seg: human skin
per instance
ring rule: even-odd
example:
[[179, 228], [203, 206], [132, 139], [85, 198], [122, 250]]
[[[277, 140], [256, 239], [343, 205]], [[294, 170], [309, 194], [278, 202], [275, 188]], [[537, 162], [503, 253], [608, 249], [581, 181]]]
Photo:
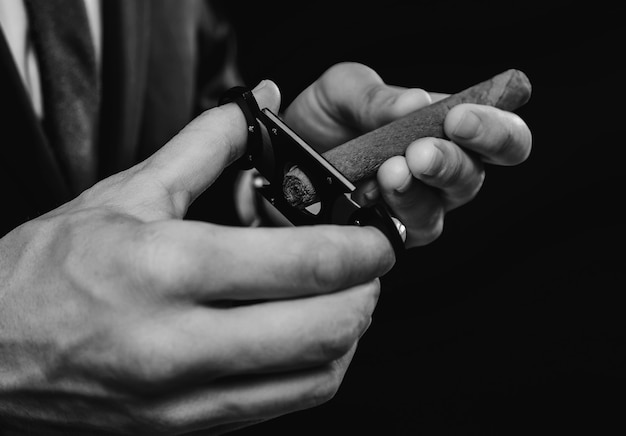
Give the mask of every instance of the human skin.
[[[511, 166], [523, 163], [530, 155], [532, 144], [532, 134], [525, 122], [517, 114], [490, 106], [465, 103], [451, 108], [445, 117], [443, 128], [447, 139], [431, 137], [420, 138], [409, 145], [403, 156], [395, 156], [383, 163], [378, 170], [375, 178], [360, 183], [353, 197], [360, 203], [367, 204], [383, 199], [407, 228], [406, 247], [423, 246], [437, 239], [443, 230], [445, 213], [471, 201], [479, 192], [485, 178], [485, 163], [500, 166]], [[340, 63], [332, 67], [319, 79], [301, 93], [285, 113], [286, 122], [305, 140], [323, 153], [362, 134], [376, 129], [434, 102], [445, 98], [449, 94], [429, 93], [422, 89], [409, 89], [390, 86], [372, 69], [358, 63]]]
[[[526, 75], [519, 70], [509, 69], [489, 79], [474, 85], [462, 91], [423, 107], [416, 111], [331, 149], [322, 156], [341, 173], [346, 179], [355, 184], [375, 176], [377, 168], [391, 157], [404, 154], [408, 145], [422, 137], [444, 138], [444, 119], [450, 109], [462, 103], [471, 103], [492, 106], [509, 111], [514, 111], [526, 103], [531, 96], [531, 85]], [[291, 206], [303, 208], [312, 204], [318, 200], [316, 188], [305, 172], [295, 166], [284, 175], [283, 190], [285, 198]]]
[[[244, 153], [246, 136], [245, 120], [236, 105], [230, 104], [202, 113], [152, 157], [128, 170], [105, 179], [70, 202], [13, 230], [0, 243], [0, 423], [33, 434], [179, 434], [208, 429], [216, 434], [326, 402], [337, 392], [360, 338], [370, 324], [380, 289], [378, 278], [392, 268], [395, 258], [389, 242], [374, 228], [328, 226], [272, 228], [239, 228], [181, 220], [192, 201], [214, 182], [224, 168]], [[343, 142], [357, 130], [365, 131], [430, 101], [426, 92], [388, 87], [369, 69], [356, 64], [342, 64], [329, 70], [284, 113], [308, 140], [321, 147]], [[439, 172], [426, 182], [415, 176], [416, 169], [427, 166], [432, 153], [431, 143], [416, 148], [416, 155], [380, 167], [378, 189], [411, 231], [411, 243], [425, 243], [438, 232], [440, 214], [450, 207], [470, 200], [483, 177], [482, 169], [454, 143], [439, 144], [445, 159]], [[486, 133], [497, 128], [515, 132], [503, 152], [490, 135], [465, 141], [493, 151], [488, 157], [527, 154], [530, 144], [516, 140], [527, 127], [517, 119], [510, 127], [508, 115], [488, 113], [481, 118]], [[280, 98], [277, 87], [266, 80], [254, 92], [260, 104], [277, 112]], [[330, 92], [329, 86], [347, 90], [329, 100], [317, 101], [311, 92]], [[360, 122], [347, 122], [331, 114], [338, 109]], [[449, 163], [458, 174], [452, 182], [444, 167]], [[370, 100], [359, 100], [363, 89], [372, 89]], [[298, 119], [321, 109], [320, 118]], [[361, 84], [354, 88], [340, 87], [339, 81]], [[407, 174], [411, 177], [409, 189], [404, 189]]]

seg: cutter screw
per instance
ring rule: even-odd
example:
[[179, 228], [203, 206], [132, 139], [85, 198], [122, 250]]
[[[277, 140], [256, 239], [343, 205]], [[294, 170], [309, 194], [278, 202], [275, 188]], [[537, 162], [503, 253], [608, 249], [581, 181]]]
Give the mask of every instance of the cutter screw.
[[359, 221], [358, 219], [354, 221], [354, 224], [358, 226], [362, 225], [361, 224], [360, 219]]
[[333, 180], [329, 175], [326, 179], [327, 184], [331, 185], [333, 182]]

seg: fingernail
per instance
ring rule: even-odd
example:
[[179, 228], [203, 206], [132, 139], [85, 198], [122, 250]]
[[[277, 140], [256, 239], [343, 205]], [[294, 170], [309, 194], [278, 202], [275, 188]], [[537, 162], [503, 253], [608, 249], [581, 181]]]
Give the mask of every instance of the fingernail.
[[265, 87], [267, 83], [267, 81], [266, 79], [262, 79], [253, 89], [253, 91], [258, 91]]
[[405, 193], [409, 189], [411, 185], [413, 180], [413, 175], [409, 174], [406, 179], [402, 182], [403, 183], [394, 190], [398, 193]]
[[453, 133], [454, 136], [459, 137], [465, 139], [469, 139], [474, 138], [477, 134], [480, 127], [481, 122], [479, 117], [471, 111], [467, 110], [457, 125]]
[[433, 145], [422, 151], [423, 164], [420, 173], [421, 175], [433, 177], [439, 174], [444, 163], [444, 156], [442, 152], [436, 145]]

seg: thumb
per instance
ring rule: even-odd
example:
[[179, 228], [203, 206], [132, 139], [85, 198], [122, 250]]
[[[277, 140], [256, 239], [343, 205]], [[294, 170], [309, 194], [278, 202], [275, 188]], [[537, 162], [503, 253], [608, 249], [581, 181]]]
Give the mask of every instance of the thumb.
[[[177, 209], [184, 211], [202, 192], [208, 188], [228, 165], [244, 154], [247, 144], [248, 132], [245, 118], [240, 108], [234, 102], [206, 111], [193, 120], [164, 146], [145, 161], [141, 171], [148, 171], [150, 176], [157, 179], [161, 185], [165, 187]], [[277, 113], [280, 104], [280, 92], [275, 83], [269, 80], [263, 80], [252, 91], [261, 109], [267, 108]]]
[[[321, 77], [298, 96], [287, 110], [285, 116], [288, 123], [306, 140], [311, 141], [323, 151], [347, 141], [359, 135], [377, 128], [431, 103], [432, 99], [429, 93], [419, 88], [404, 88], [386, 84], [376, 71], [363, 64], [352, 62], [344, 62], [331, 66]], [[321, 144], [319, 138], [327, 138]]]

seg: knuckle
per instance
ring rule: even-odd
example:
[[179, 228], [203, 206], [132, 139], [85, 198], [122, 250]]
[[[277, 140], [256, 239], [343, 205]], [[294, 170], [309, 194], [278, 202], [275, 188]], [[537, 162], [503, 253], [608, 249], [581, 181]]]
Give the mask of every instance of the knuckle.
[[[240, 148], [239, 144], [229, 132], [236, 131], [241, 128], [238, 120], [244, 119], [240, 115], [232, 116], [241, 112], [237, 109], [233, 110], [232, 105], [222, 105], [210, 109], [203, 112], [177, 135], [188, 134], [197, 134], [210, 135], [210, 144], [208, 144], [216, 153], [214, 158], [219, 160], [226, 164], [232, 162], [239, 157], [243, 149], [243, 143]], [[218, 125], [226, 128], [217, 129], [213, 127]]]
[[355, 344], [369, 326], [371, 322], [371, 317], [377, 303], [380, 293], [380, 281], [377, 279], [356, 288], [352, 289], [345, 305], [343, 305], [342, 316], [336, 317], [334, 322], [328, 327], [326, 336], [318, 343], [318, 353], [327, 360], [332, 360], [337, 359], [345, 355]]
[[311, 252], [307, 254], [307, 257], [312, 255], [312, 264], [309, 262], [304, 263], [311, 265], [310, 270], [311, 281], [318, 290], [324, 292], [334, 291], [342, 286], [345, 280], [347, 265], [342, 253], [343, 251], [341, 245], [338, 241], [327, 238], [321, 238]]
[[137, 262], [137, 271], [147, 286], [154, 288], [157, 284], [162, 273], [159, 267], [162, 254], [168, 251], [163, 248], [166, 244], [165, 237], [154, 224], [149, 224], [141, 227], [134, 237], [134, 242], [138, 252], [136, 256]]
[[309, 405], [315, 407], [323, 404], [333, 399], [336, 395], [342, 383], [344, 372], [336, 362], [331, 362], [326, 369], [320, 378], [319, 382], [315, 384], [309, 393], [308, 397]]
[[188, 268], [194, 261], [193, 255], [179, 242], [173, 239], [167, 229], [167, 223], [156, 222], [141, 226], [135, 237], [135, 241], [138, 251], [134, 256], [134, 260], [137, 264], [136, 270], [140, 277], [144, 287], [159, 290], [175, 289], [183, 285], [187, 276]]
[[357, 339], [364, 328], [362, 326], [364, 322], [356, 319], [355, 317], [350, 317], [353, 319], [340, 321], [334, 323], [328, 336], [319, 342], [318, 347], [318, 353], [327, 360], [331, 360], [336, 359], [346, 354], [354, 344]]
[[153, 326], [147, 326], [135, 329], [131, 334], [126, 331], [118, 333], [120, 344], [117, 349], [116, 375], [127, 383], [129, 390], [136, 392], [153, 392], [162, 390], [174, 383], [178, 372], [174, 360], [167, 351], [157, 344], [168, 342], [162, 340], [163, 336], [156, 332]]
[[174, 378], [171, 366], [162, 364], [163, 360], [151, 355], [149, 359], [144, 357], [140, 351], [141, 358], [132, 359], [132, 365], [126, 365], [126, 371], [131, 381], [134, 388], [143, 392], [150, 392], [161, 389], [165, 385], [169, 385]]

